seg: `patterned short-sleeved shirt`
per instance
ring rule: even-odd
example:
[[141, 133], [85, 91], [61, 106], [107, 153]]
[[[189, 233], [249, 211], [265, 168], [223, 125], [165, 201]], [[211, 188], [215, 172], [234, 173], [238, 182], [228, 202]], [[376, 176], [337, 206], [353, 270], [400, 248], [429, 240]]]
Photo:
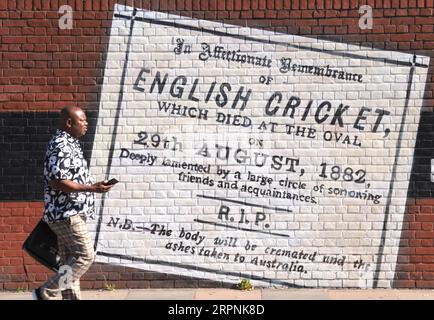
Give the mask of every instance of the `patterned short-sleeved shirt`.
[[45, 206], [44, 215], [44, 221], [51, 223], [68, 218], [77, 214], [83, 214], [89, 217], [93, 217], [94, 213], [94, 198], [93, 193], [88, 192], [76, 193], [66, 193], [62, 191], [51, 188], [50, 183], [51, 180], [70, 180], [80, 184], [84, 184], [88, 185], [92, 184], [86, 160], [84, 159], [82, 149], [78, 140], [63, 130], [58, 129], [48, 144], [44, 166], [44, 202]]

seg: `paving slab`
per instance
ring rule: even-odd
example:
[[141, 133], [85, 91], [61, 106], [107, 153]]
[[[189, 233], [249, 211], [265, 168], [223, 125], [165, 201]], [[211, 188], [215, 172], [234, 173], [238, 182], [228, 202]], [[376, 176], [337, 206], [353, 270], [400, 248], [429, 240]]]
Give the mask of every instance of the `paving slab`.
[[196, 289], [133, 289], [135, 290], [130, 290], [125, 300], [193, 300], [195, 296]]
[[0, 292], [0, 300], [32, 300], [32, 297], [31, 292]]
[[83, 290], [81, 291], [82, 299], [85, 300], [126, 300], [128, 295], [129, 295], [129, 290], [125, 289], [125, 290], [121, 289], [119, 290], [117, 289], [112, 291], [102, 290]]
[[328, 289], [328, 295], [330, 300], [396, 300], [397, 296], [395, 295], [394, 290], [378, 289], [373, 290], [365, 289], [354, 289], [350, 290], [340, 289]]
[[262, 298], [261, 290], [257, 289], [251, 290], [249, 291], [245, 290], [241, 291], [242, 290], [226, 289], [196, 289], [195, 300], [261, 300]]
[[[249, 291], [243, 291], [231, 289], [214, 288], [180, 288], [178, 289], [117, 289], [113, 291], [99, 290], [82, 290], [82, 299], [85, 300], [434, 300], [434, 290], [430, 289], [338, 289], [300, 289], [260, 288]], [[30, 291], [22, 292], [4, 291], [0, 291], [0, 300], [32, 300]]]
[[421, 290], [399, 289], [357, 289], [353, 290], [337, 289], [329, 289], [328, 292], [329, 298], [333, 300], [434, 300], [434, 290]]
[[395, 294], [399, 300], [434, 300], [434, 290], [421, 290], [417, 291], [407, 290], [393, 290]]
[[328, 300], [329, 298], [326, 290], [322, 289], [279, 289], [262, 289], [262, 299], [265, 300]]

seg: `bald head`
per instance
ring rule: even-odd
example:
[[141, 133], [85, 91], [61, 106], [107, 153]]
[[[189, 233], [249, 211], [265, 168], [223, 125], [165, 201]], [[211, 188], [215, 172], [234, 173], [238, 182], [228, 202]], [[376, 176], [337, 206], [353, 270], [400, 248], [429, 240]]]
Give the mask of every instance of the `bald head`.
[[81, 108], [73, 106], [66, 106], [61, 110], [60, 117], [60, 127], [65, 131], [72, 135], [72, 136], [77, 138], [82, 136], [86, 133], [87, 129], [87, 120], [85, 112]]
[[68, 118], [72, 118], [76, 113], [76, 112], [83, 111], [81, 108], [73, 106], [67, 106], [62, 109], [60, 115], [61, 113], [61, 119], [62, 121], [66, 121]]

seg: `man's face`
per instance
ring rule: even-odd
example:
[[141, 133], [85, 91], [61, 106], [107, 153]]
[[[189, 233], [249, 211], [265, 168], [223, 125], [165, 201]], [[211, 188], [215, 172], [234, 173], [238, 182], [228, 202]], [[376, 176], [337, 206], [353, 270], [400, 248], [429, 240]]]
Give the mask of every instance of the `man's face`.
[[86, 114], [80, 109], [73, 112], [71, 117], [68, 121], [68, 127], [70, 128], [70, 132], [69, 133], [76, 138], [78, 138], [86, 134], [87, 130], [87, 126], [88, 126]]

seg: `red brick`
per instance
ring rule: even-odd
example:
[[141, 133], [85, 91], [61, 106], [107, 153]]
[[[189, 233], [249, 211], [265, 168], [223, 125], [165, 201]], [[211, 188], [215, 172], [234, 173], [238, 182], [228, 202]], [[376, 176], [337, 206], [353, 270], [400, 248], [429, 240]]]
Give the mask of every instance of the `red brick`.
[[27, 43], [50, 43], [50, 37], [38, 36], [35, 36], [31, 37], [27, 37]]
[[25, 289], [27, 285], [25, 283], [17, 282], [9, 282], [4, 284], [4, 290], [10, 290]]
[[[0, 249], [5, 250], [5, 249], [9, 249], [11, 244], [11, 242], [3, 240], [0, 244]], [[9, 230], [8, 232], [6, 228], [6, 232], [5, 230], [4, 233], [9, 232], [10, 232], [10, 228], [9, 226]]]
[[399, 270], [399, 272], [411, 272], [415, 270], [415, 268], [414, 264], [409, 263], [407, 264], [397, 264], [396, 266], [396, 270]]
[[1, 208], [0, 213], [0, 217], [12, 216], [11, 215], [12, 211], [11, 208]]
[[23, 94], [10, 94], [9, 96], [9, 100], [12, 101], [22, 101], [23, 99]]
[[381, 42], [389, 41], [390, 39], [390, 35], [386, 34], [369, 34], [366, 36], [366, 40], [374, 42], [380, 41]]
[[414, 40], [414, 34], [395, 34], [397, 35], [392, 34], [391, 36], [390, 34], [390, 41], [398, 41], [402, 42], [406, 41], [410, 41]]
[[11, 69], [9, 70], [4, 70], [3, 72], [3, 76], [6, 77], [27, 77], [29, 74], [29, 70], [27, 69]]
[[432, 16], [430, 17], [415, 17], [415, 24], [420, 25], [433, 25], [434, 23], [434, 17]]
[[248, 19], [252, 18], [252, 11], [241, 11], [241, 18], [244, 19]]
[[396, 272], [395, 275], [395, 279], [398, 280], [411, 280], [410, 278], [411, 276], [409, 272]]
[[31, 203], [27, 203], [27, 205], [29, 208], [42, 209], [44, 208], [44, 203], [42, 202], [29, 202]]
[[54, 104], [52, 103], [54, 102], [35, 102], [34, 104], [33, 102], [31, 106], [29, 106], [29, 109], [34, 110], [32, 109], [39, 110], [52, 110]]
[[15, 225], [11, 226], [11, 232], [16, 233], [22, 233], [23, 231], [23, 226], [21, 225]]
[[23, 258], [11, 258], [10, 261], [10, 265], [16, 265], [14, 266], [21, 265], [22, 265], [23, 261]]
[[431, 206], [421, 206], [420, 209], [420, 213], [423, 214], [431, 214], [433, 211], [433, 207]]
[[[27, 238], [27, 234], [25, 233], [21, 233], [17, 234], [5, 234], [4, 240], [5, 239], [7, 242], [8, 240], [13, 241], [22, 241], [26, 239]], [[21, 252], [17, 252], [20, 254], [17, 256], [21, 256]], [[11, 253], [12, 255], [12, 252]]]
[[429, 222], [423, 222], [425, 223], [421, 223], [421, 229], [425, 231], [432, 231], [433, 229], [433, 223]]
[[418, 238], [434, 238], [434, 231], [416, 231], [415, 236]]
[[428, 42], [424, 42], [423, 47], [423, 49], [425, 49], [429, 50], [434, 49], [434, 41], [426, 41]]
[[3, 53], [3, 59], [6, 60], [26, 60], [27, 58], [27, 53], [22, 52], [10, 53], [5, 53], [7, 52]]
[[[45, 282], [48, 278], [48, 274], [40, 273], [39, 273], [35, 275], [35, 280], [38, 282]], [[46, 273], [47, 271], [47, 269], [43, 267], [41, 267]]]
[[415, 288], [416, 286], [416, 282], [412, 280], [395, 280], [393, 284], [393, 287], [396, 288]]
[[423, 34], [416, 34], [416, 40], [434, 40], [434, 34], [432, 33], [427, 33]]
[[434, 222], [434, 214], [419, 214], [415, 216], [415, 220], [421, 222]]
[[418, 271], [433, 272], [434, 270], [434, 264], [430, 263], [420, 263], [416, 265], [416, 270]]
[[414, 230], [421, 230], [421, 223], [419, 222], [410, 222], [412, 223], [408, 223], [407, 225], [409, 229]]
[[251, 16], [255, 19], [258, 18], [260, 19], [265, 17], [265, 11], [262, 11], [257, 10], [253, 11], [253, 16]]
[[416, 281], [415, 287], [418, 288], [433, 288], [434, 286], [434, 281], [420, 280], [422, 281]]
[[[21, 250], [4, 250], [3, 253], [4, 257], [22, 257], [23, 255], [23, 251]], [[26, 237], [24, 234], [20, 239], [12, 239], [14, 240], [18, 240], [23, 241], [27, 238]], [[6, 233], [5, 237], [6, 239], [8, 235]], [[11, 236], [10, 234], [9, 236]]]
[[434, 9], [432, 8], [424, 8], [419, 10], [419, 16], [433, 16], [434, 14]]
[[[94, 284], [95, 286], [95, 281], [84, 281], [84, 280], [80, 282], [81, 289], [95, 289]], [[103, 288], [102, 286], [99, 288]]]
[[52, 39], [51, 43], [53, 44], [57, 43], [58, 44], [68, 44], [75, 43], [76, 39], [76, 37], [68, 36], [53, 36]]
[[[426, 264], [428, 264], [432, 266], [434, 266], [434, 255], [427, 255], [422, 257], [422, 262]], [[433, 271], [431, 270], [425, 270], [428, 271]]]
[[415, 248], [415, 254], [428, 255], [433, 255], [434, 253], [434, 248], [431, 248], [421, 247], [419, 248]]
[[[26, 27], [27, 25], [26, 21], [25, 20], [17, 19], [11, 19], [7, 20], [4, 20], [3, 23], [3, 27], [15, 27], [13, 28], [20, 27]], [[13, 17], [15, 13], [9, 12], [9, 18], [13, 18]]]
[[[0, 226], [0, 232], [2, 233], [11, 232], [11, 226]], [[0, 249], [5, 249], [7, 248], [2, 248], [2, 244], [0, 242]]]
[[273, 19], [277, 18], [277, 11], [273, 10], [266, 10], [265, 13], [265, 17], [268, 19]]
[[[407, 239], [407, 244], [405, 244], [409, 247], [420, 247], [421, 245], [422, 240], [420, 239], [414, 239], [414, 234], [412, 237]], [[404, 243], [403, 238], [401, 238], [402, 240], [403, 245]]]
[[51, 61], [52, 59], [52, 53], [28, 53], [28, 55], [29, 59], [34, 60], [44, 60]]

